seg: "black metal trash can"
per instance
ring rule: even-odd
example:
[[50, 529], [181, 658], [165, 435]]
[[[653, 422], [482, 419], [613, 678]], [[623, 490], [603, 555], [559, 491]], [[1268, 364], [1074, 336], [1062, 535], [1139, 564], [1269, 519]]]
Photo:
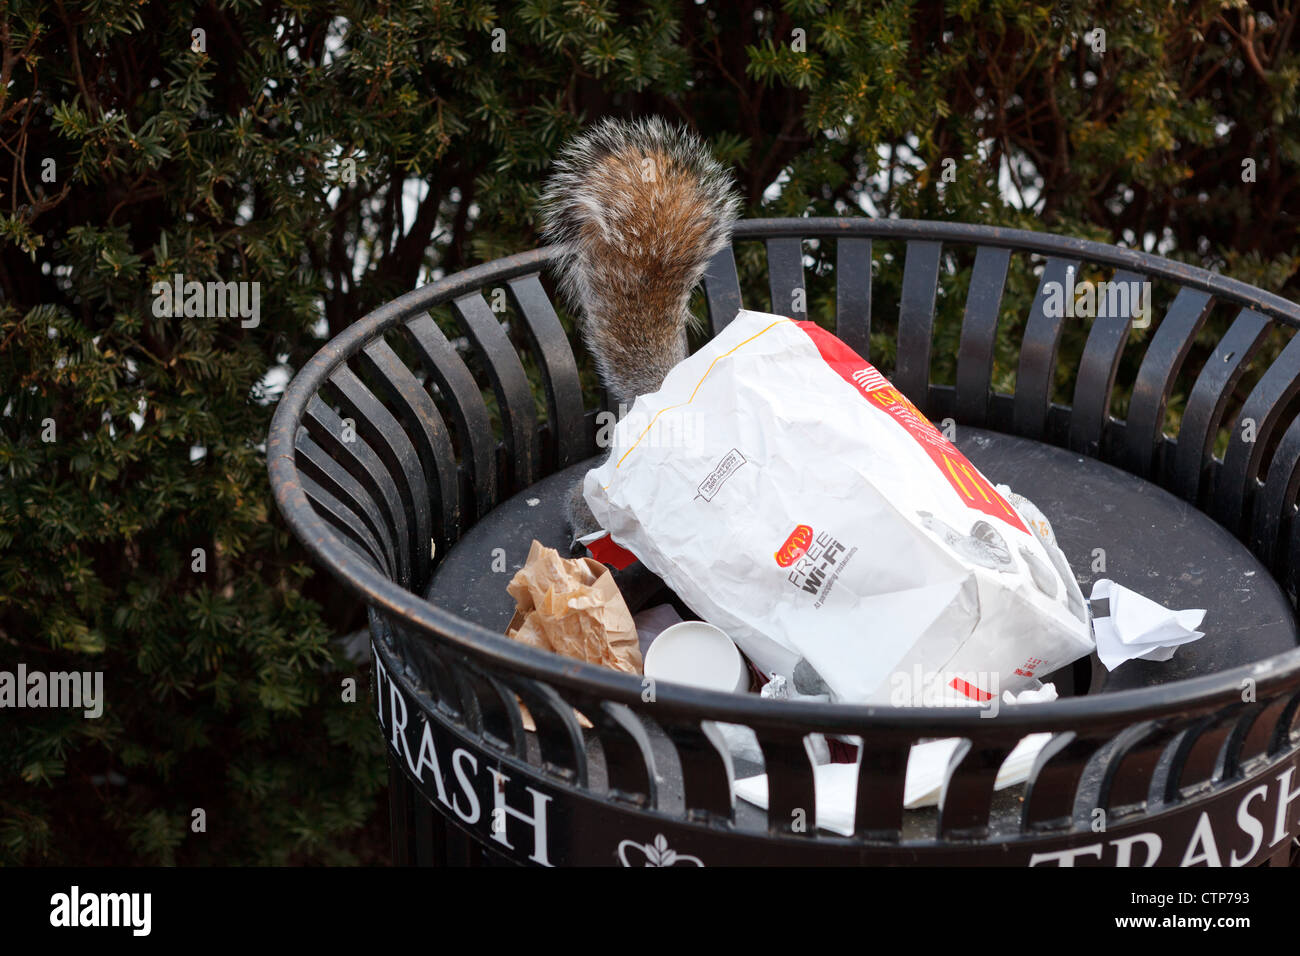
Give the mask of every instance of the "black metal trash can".
[[[389, 748], [394, 859], [400, 863], [699, 865], [762, 863], [1105, 865], [1287, 865], [1296, 861], [1300, 818], [1300, 657], [1294, 609], [1299, 576], [1300, 337], [1292, 337], [1267, 369], [1252, 364], [1268, 334], [1300, 329], [1300, 306], [1228, 278], [1140, 252], [1028, 231], [903, 220], [802, 219], [743, 221], [704, 279], [711, 334], [742, 307], [736, 255], [764, 255], [772, 303], [755, 306], [802, 319], [822, 280], [835, 299], [835, 332], [865, 358], [883, 337], [898, 350], [892, 382], [932, 420], [955, 424], [959, 445], [994, 481], [1006, 481], [1045, 508], [1077, 573], [1088, 567], [1083, 531], [1067, 547], [1070, 526], [1096, 526], [1152, 598], [1203, 595], [1210, 635], [1167, 664], [1128, 663], [1109, 676], [1079, 668], [1055, 676], [1072, 696], [986, 719], [966, 710], [799, 704], [662, 685], [648, 701], [638, 679], [522, 646], [502, 637], [504, 585], [534, 536], [554, 545], [561, 493], [596, 453], [597, 409], [585, 409], [575, 354], [540, 279], [553, 251], [531, 251], [460, 272], [385, 304], [329, 343], [294, 378], [275, 413], [267, 448], [274, 495], [291, 528], [326, 568], [370, 605], [376, 714]], [[1071, 272], [1165, 291], [1152, 329], [1135, 329], [1132, 308], [1101, 307], [1088, 327], [1069, 405], [1059, 402], [1057, 349], [1070, 319], [1047, 307], [1048, 287]], [[806, 741], [813, 734], [843, 735], [858, 740], [855, 820], [851, 837], [817, 829], [814, 775]], [[959, 737], [937, 810], [904, 810], [904, 781], [912, 744], [937, 737]], [[766, 812], [734, 798], [736, 767], [716, 723], [748, 725], [756, 734], [769, 782]], [[998, 319], [1022, 300], [1027, 318], [1010, 394], [995, 390]], [[1027, 733], [1053, 733], [1023, 787], [995, 787], [1004, 759]], [[1199, 370], [1185, 367], [1194, 342], [1216, 307], [1236, 315]], [[1215, 438], [1248, 380], [1235, 420], [1252, 432], [1215, 458]], [[1164, 434], [1166, 402], [1180, 386], [1187, 396], [1177, 436]], [[960, 338], [935, 341], [942, 309], [961, 309]], [[1122, 419], [1112, 412], [1112, 390], [1122, 369], [1134, 386]], [[429, 312], [448, 308], [464, 338], [448, 337]], [[872, 302], [897, 298], [897, 338]], [[954, 382], [934, 382], [931, 370], [956, 351]], [[524, 731], [517, 702], [526, 703], [538, 729]], [[630, 604], [647, 598], [626, 581]], [[529, 368], [545, 394], [535, 403]]]

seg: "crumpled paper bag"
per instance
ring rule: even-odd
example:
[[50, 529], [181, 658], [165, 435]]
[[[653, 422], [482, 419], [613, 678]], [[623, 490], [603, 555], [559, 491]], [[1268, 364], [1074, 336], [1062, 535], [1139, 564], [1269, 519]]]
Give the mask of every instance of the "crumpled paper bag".
[[[643, 662], [633, 618], [607, 567], [591, 558], [563, 559], [557, 551], [534, 540], [524, 564], [506, 587], [516, 602], [516, 611], [507, 629], [507, 637], [549, 651], [635, 675], [643, 674]], [[535, 730], [535, 724], [525, 706], [520, 703], [525, 729]], [[593, 725], [579, 712], [579, 722], [588, 729]]]

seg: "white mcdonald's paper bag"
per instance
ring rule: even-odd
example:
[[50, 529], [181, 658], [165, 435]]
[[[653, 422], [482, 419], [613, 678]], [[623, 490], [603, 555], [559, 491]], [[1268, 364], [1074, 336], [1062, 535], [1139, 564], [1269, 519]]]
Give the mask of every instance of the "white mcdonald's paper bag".
[[814, 324], [743, 310], [711, 343], [670, 371], [659, 391], [641, 397], [613, 430], [610, 458], [584, 476], [583, 495], [613, 543], [633, 553], [702, 617], [725, 630], [761, 671], [788, 676], [799, 690], [814, 693], [817, 674], [837, 701], [897, 704], [978, 703], [1037, 685], [1036, 678], [1091, 652], [1094, 646], [1086, 606], [1062, 553], [1047, 535], [1039, 536], [988, 480], [875, 369], [835, 337]]

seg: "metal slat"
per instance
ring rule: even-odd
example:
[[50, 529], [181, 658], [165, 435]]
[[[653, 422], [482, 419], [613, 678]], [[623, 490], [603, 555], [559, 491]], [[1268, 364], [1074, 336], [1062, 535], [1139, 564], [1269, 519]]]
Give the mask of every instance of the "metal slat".
[[931, 412], [928, 395], [931, 343], [942, 246], [939, 242], [911, 241], [907, 243], [900, 302], [896, 365], [893, 385], [924, 412]]
[[816, 813], [813, 768], [804, 735], [800, 732], [790, 733], [762, 729], [755, 731], [763, 755], [768, 784], [768, 831], [773, 834], [811, 836], [816, 836]]
[[1044, 830], [1069, 828], [1072, 824], [1074, 805], [1086, 766], [1105, 739], [1091, 736], [1080, 736], [1071, 730], [1056, 735], [1046, 744], [1036, 759], [1026, 786], [1021, 821], [1021, 831], [1027, 833]]
[[649, 736], [635, 713], [624, 704], [591, 698], [582, 712], [592, 721], [599, 736], [606, 772], [608, 790], [614, 798], [648, 809], [657, 809], [659, 800], [656, 766]]
[[522, 676], [501, 674], [501, 679], [519, 696], [532, 715], [542, 760], [550, 773], [557, 775], [580, 787], [588, 787], [588, 772], [587, 757], [581, 729], [571, 705], [550, 686]]
[[1118, 808], [1145, 803], [1151, 794], [1151, 787], [1162, 753], [1182, 728], [1181, 724], [1146, 721], [1127, 728], [1118, 735], [1115, 747], [1101, 763], [1101, 778], [1096, 805], [1110, 817]]
[[[1027, 322], [1021, 346], [1014, 399], [1013, 426], [1015, 434], [1042, 441], [1046, 429], [1055, 373], [1057, 350], [1067, 313], [1073, 310], [1069, 300], [1071, 275], [1078, 276], [1079, 260], [1052, 258], [1046, 263]], [[1053, 283], [1062, 291], [1060, 316], [1049, 316], [1046, 309]]]
[[513, 754], [519, 759], [526, 760], [527, 754], [527, 737], [522, 721], [522, 715], [514, 695], [498, 678], [484, 671], [481, 677], [493, 690], [503, 705], [503, 714], [508, 723], [508, 735], [504, 739], [509, 745]]
[[1194, 504], [1199, 493], [1203, 469], [1212, 451], [1213, 440], [1233, 388], [1244, 372], [1250, 355], [1257, 349], [1267, 332], [1268, 320], [1251, 309], [1243, 309], [1220, 341], [1199, 375], [1187, 402], [1177, 440], [1173, 473], [1173, 491]]
[[[1104, 301], [1097, 301], [1097, 313], [1089, 332], [1081, 358], [1072, 403], [1069, 432], [1069, 446], [1072, 450], [1098, 458], [1109, 419], [1109, 406], [1120, 361], [1133, 321], [1136, 303], [1130, 299], [1127, 313], [1116, 303], [1112, 304], [1108, 295]], [[1118, 271], [1109, 280], [1110, 288], [1130, 288], [1147, 280], [1133, 272]]]
[[798, 238], [777, 238], [766, 240], [766, 247], [771, 308], [771, 313], [790, 317], [798, 321], [807, 320], [807, 293], [804, 286], [802, 240]]
[[407, 537], [401, 496], [389, 471], [359, 433], [349, 440], [344, 439], [344, 421], [318, 397], [314, 397], [307, 408], [304, 423], [311, 437], [316, 441], [332, 462], [342, 467], [364, 488], [366, 495], [378, 508], [384, 519], [383, 525], [391, 535], [399, 583], [408, 589], [412, 584], [411, 553], [404, 544]]
[[836, 318], [835, 335], [864, 359], [870, 361], [870, 342], [872, 295], [872, 241], [866, 238], [844, 237], [836, 241]]
[[[390, 626], [385, 624], [400, 655], [407, 663], [408, 675], [413, 671], [439, 711], [455, 722], [463, 721], [463, 689], [451, 673], [464, 657], [449, 663], [443, 659], [443, 654], [426, 639], [403, 628]], [[372, 620], [383, 620], [371, 612]]]
[[1300, 691], [1292, 695], [1288, 704], [1281, 710], [1268, 747], [1268, 756], [1274, 757], [1289, 750], [1293, 745], [1292, 727], [1300, 710]]
[[469, 494], [462, 497], [463, 520], [471, 521], [487, 513], [499, 501], [496, 465], [498, 443], [492, 428], [489, 414], [477, 384], [460, 356], [428, 314], [422, 314], [407, 322], [404, 326], [430, 378], [449, 403], [468, 483]]
[[1282, 571], [1281, 584], [1294, 604], [1300, 591], [1300, 518], [1293, 517], [1290, 523], [1289, 546], [1287, 559]]
[[688, 818], [702, 816], [730, 820], [734, 817], [734, 799], [729, 753], [719, 730], [708, 723], [696, 723], [673, 720], [661, 720], [660, 725], [675, 747], [682, 772], [686, 813]]
[[[1300, 391], [1300, 333], [1293, 336], [1276, 359], [1259, 380], [1243, 404], [1216, 480], [1215, 496], [1211, 508], [1212, 517], [1236, 533], [1241, 533], [1264, 453], [1284, 411]], [[1252, 423], [1252, 434], [1248, 441], [1245, 429], [1246, 422]]]
[[[477, 682], [471, 680], [468, 675], [468, 659], [462, 655], [455, 655], [447, 671], [451, 681], [451, 688], [457, 702], [460, 716], [459, 722], [467, 733], [475, 737], [483, 737], [486, 728]], [[489, 713], [496, 695], [489, 693], [487, 697], [489, 702]]]
[[940, 797], [938, 832], [941, 839], [979, 838], [987, 835], [989, 817], [997, 774], [1014, 745], [999, 741], [978, 745], [968, 739], [961, 742], [950, 759], [949, 770]]
[[[1280, 539], [1285, 527], [1283, 519], [1286, 512], [1295, 501], [1300, 487], [1300, 418], [1293, 420], [1283, 435], [1271, 459], [1263, 490], [1257, 497], [1252, 525], [1251, 548], [1267, 566], [1280, 570], [1280, 558], [1286, 554], [1286, 543]], [[1300, 520], [1292, 523], [1300, 527]]]
[[1148, 477], [1152, 474], [1155, 451], [1164, 440], [1163, 427], [1166, 405], [1180, 370], [1199, 332], [1213, 308], [1214, 300], [1209, 294], [1181, 287], [1164, 318], [1158, 325], [1144, 354], [1131, 394], [1119, 464], [1127, 470], [1141, 477]]
[[304, 492], [322, 517], [341, 534], [345, 543], [351, 546], [384, 573], [392, 577], [392, 565], [387, 551], [369, 530], [354, 511], [312, 479], [305, 470], [300, 479]]
[[296, 444], [297, 460], [302, 474], [346, 511], [336, 512], [338, 517], [347, 519], [352, 529], [365, 540], [368, 548], [372, 543], [378, 544], [386, 568], [391, 576], [397, 566], [395, 541], [388, 524], [370, 492], [322, 448], [313, 441], [304, 426], [301, 430]]
[[532, 275], [508, 281], [506, 289], [523, 319], [525, 327], [538, 354], [548, 406], [548, 421], [555, 444], [555, 461], [544, 463], [547, 470], [559, 470], [586, 458], [594, 453], [593, 437], [585, 429], [583, 395], [573, 351], [562, 325], [537, 275]]
[[347, 366], [343, 365], [330, 374], [329, 381], [339, 393], [341, 404], [356, 418], [358, 429], [384, 466], [397, 489], [401, 503], [403, 519], [401, 530], [411, 553], [415, 587], [423, 587], [430, 566], [432, 533], [430, 515], [432, 500], [418, 454], [399, 422]]
[[727, 245], [710, 260], [703, 278], [711, 335], [715, 336], [731, 322], [743, 307], [733, 246]]
[[1263, 717], [1270, 708], [1277, 708], [1284, 705], [1285, 699], [1273, 698], [1245, 704], [1236, 712], [1236, 721], [1224, 743], [1219, 772], [1221, 781], [1228, 782], [1241, 777], [1243, 763], [1262, 753], [1267, 743], [1266, 728], [1271, 728], [1273, 720]]
[[901, 835], [905, 790], [906, 769], [913, 741], [908, 738], [890, 737], [887, 742], [872, 734], [869, 746], [863, 741], [859, 741], [858, 773], [855, 818], [855, 838], [896, 841]]
[[1243, 704], [1239, 704], [1198, 718], [1180, 732], [1172, 748], [1168, 771], [1164, 778], [1163, 803], [1174, 804], [1183, 800], [1183, 790], [1210, 784], [1213, 780], [1219, 755], [1233, 728]]
[[505, 432], [505, 471], [507, 486], [503, 492], [512, 494], [532, 484], [537, 474], [538, 461], [536, 413], [531, 390], [526, 374], [515, 350], [500, 322], [480, 293], [475, 292], [453, 299], [452, 306], [470, 338], [481, 352], [496, 396]]
[[996, 343], [997, 323], [1011, 255], [1010, 249], [982, 246], [977, 251], [966, 299], [957, 364], [956, 385], [956, 416], [964, 423], [982, 427], [987, 420]]
[[446, 426], [433, 400], [385, 341], [380, 338], [365, 348], [358, 356], [359, 362], [372, 373], [375, 381], [391, 404], [397, 407], [413, 441], [425, 478], [433, 481], [431, 492], [437, 503], [431, 511], [438, 554], [452, 541], [457, 539], [461, 531], [460, 480], [454, 452]]
[[462, 705], [472, 696], [475, 714], [473, 718], [489, 741], [505, 748], [519, 760], [527, 760], [527, 741], [516, 696], [491, 674], [463, 656], [455, 662]]

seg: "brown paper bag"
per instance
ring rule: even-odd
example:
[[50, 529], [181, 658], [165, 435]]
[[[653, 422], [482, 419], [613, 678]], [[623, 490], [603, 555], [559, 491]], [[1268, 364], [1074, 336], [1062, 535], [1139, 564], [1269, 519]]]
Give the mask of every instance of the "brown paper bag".
[[[632, 616], [607, 567], [591, 558], [566, 559], [534, 539], [527, 560], [506, 587], [518, 606], [506, 632], [509, 638], [553, 652], [628, 673], [641, 675], [643, 664]], [[535, 731], [535, 724], [523, 703], [519, 704], [526, 729]], [[588, 729], [593, 725], [579, 712], [579, 722]]]

